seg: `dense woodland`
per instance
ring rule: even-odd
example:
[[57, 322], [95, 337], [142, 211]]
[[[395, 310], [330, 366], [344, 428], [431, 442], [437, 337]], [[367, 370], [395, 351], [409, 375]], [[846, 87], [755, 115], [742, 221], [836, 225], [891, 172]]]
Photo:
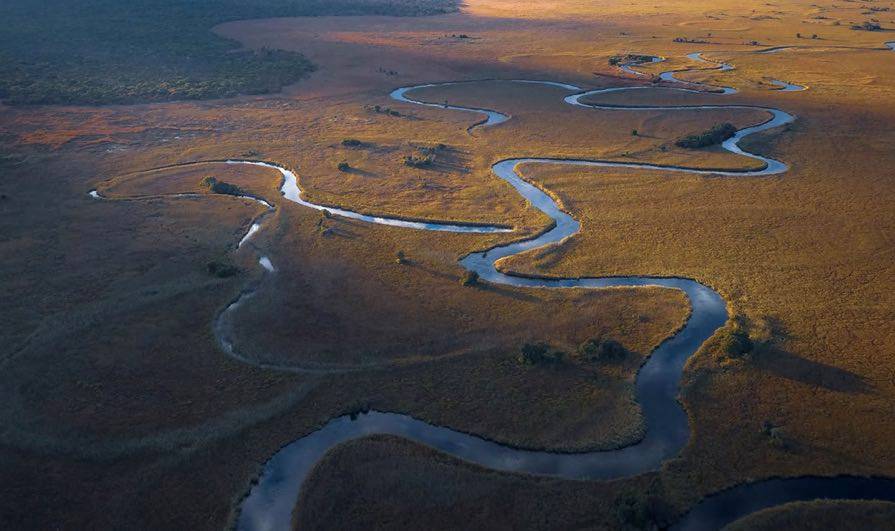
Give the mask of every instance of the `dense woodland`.
[[241, 94], [260, 94], [278, 91], [285, 85], [296, 82], [313, 69], [313, 65], [298, 53], [271, 50], [237, 51], [238, 44], [217, 36], [210, 31], [215, 25], [232, 20], [285, 16], [343, 15], [371, 14], [405, 16], [428, 15], [456, 11], [458, 0], [78, 0], [11, 0], [0, 3], [0, 20], [4, 21], [0, 34], [0, 96], [7, 104], [108, 104], [225, 97]]

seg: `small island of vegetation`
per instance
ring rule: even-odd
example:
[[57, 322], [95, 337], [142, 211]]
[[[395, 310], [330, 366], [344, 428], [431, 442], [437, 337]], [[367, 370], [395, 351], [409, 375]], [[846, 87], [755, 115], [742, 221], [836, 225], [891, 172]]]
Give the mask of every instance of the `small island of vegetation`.
[[239, 187], [233, 184], [222, 181], [220, 181], [214, 177], [209, 176], [204, 178], [201, 184], [210, 190], [214, 193], [227, 195], [240, 196], [246, 195], [246, 193]]
[[732, 123], [724, 123], [716, 125], [709, 129], [700, 133], [696, 133], [685, 136], [676, 141], [676, 145], [683, 148], [696, 149], [713, 145], [719, 144], [732, 137], [736, 134], [737, 129]]

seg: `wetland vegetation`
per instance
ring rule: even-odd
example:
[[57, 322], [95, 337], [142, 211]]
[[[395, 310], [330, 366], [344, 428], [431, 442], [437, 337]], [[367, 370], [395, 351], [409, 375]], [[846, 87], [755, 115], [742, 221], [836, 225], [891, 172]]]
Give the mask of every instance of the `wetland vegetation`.
[[680, 147], [691, 149], [697, 149], [719, 144], [734, 136], [737, 130], [736, 126], [730, 123], [723, 123], [711, 127], [711, 128], [700, 133], [695, 133], [687, 135], [677, 140], [675, 144]]
[[33, 2], [9, 1], [0, 4], [0, 18], [5, 22], [0, 37], [0, 99], [10, 104], [108, 104], [230, 97], [240, 94], [267, 94], [298, 81], [313, 71], [314, 65], [299, 53], [265, 48], [249, 51], [211, 31], [215, 25], [234, 20], [288, 16], [369, 15], [419, 16], [456, 11], [458, 5], [455, 0], [200, 0], [185, 2], [158, 0], [87, 0], [75, 2], [64, 0], [42, 0]]
[[[35, 2], [14, 1], [0, 7], [8, 22], [0, 37], [0, 109], [0, 277], [4, 282], [0, 334], [0, 474], [8, 488], [0, 501], [0, 523], [11, 529], [166, 528], [219, 529], [233, 526], [271, 458], [292, 442], [309, 441], [315, 453], [298, 494], [287, 500], [282, 528], [463, 528], [467, 527], [665, 529], [724, 500], [776, 499], [777, 507], [754, 507], [730, 529], [888, 529], [895, 513], [887, 498], [894, 475], [892, 293], [892, 186], [895, 58], [887, 41], [891, 1], [752, 4], [636, 1], [630, 5], [581, 2], [358, 0], [244, 0]], [[657, 428], [681, 447], [653, 468], [610, 481], [570, 479], [591, 455], [645, 455]], [[665, 401], [678, 409], [655, 417], [642, 378], [669, 371], [662, 353], [692, 353]], [[767, 108], [784, 110], [798, 121], [745, 136], [737, 145], [754, 160], [717, 145], [767, 118]], [[708, 299], [719, 317], [702, 342], [683, 333]], [[373, 436], [333, 445], [325, 428], [335, 421]], [[311, 75], [285, 94], [196, 104], [197, 99], [271, 92]], [[657, 282], [699, 280], [706, 292], [642, 286]], [[842, 498], [778, 504], [792, 492]], [[286, 17], [298, 15], [426, 15], [448, 12], [446, 17]], [[797, 94], [770, 90], [778, 77], [806, 89]], [[729, 167], [730, 175], [668, 170]], [[534, 242], [502, 257], [501, 246], [528, 239]], [[400, 102], [395, 88], [426, 83]], [[620, 79], [618, 67], [630, 61], [639, 74]], [[437, 86], [438, 81], [496, 79], [530, 82], [481, 81]], [[237, 159], [271, 164], [199, 163]], [[761, 160], [782, 161], [766, 175]], [[538, 247], [554, 228], [554, 245]]]

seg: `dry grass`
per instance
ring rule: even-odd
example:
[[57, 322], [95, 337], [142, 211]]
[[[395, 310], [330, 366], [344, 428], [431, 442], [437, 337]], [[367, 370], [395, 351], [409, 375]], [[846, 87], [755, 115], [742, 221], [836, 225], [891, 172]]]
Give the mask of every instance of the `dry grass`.
[[[575, 110], [561, 104], [561, 89], [489, 83], [427, 91], [420, 96], [500, 109], [514, 118], [503, 126], [464, 134], [478, 116], [396, 104], [387, 95], [396, 86], [436, 80], [527, 77], [566, 80], [588, 86], [627, 83], [606, 59], [622, 52], [657, 53], [670, 60], [644, 70], [691, 66], [684, 54], [699, 50], [738, 69], [681, 76], [743, 89], [732, 97], [636, 93], [601, 96], [601, 103], [738, 102], [782, 107], [800, 118], [790, 129], [749, 141], [751, 147], [792, 164], [789, 174], [767, 179], [722, 179], [644, 172], [525, 167], [526, 176], [552, 190], [583, 223], [583, 232], [559, 248], [533, 253], [505, 264], [510, 269], [551, 274], [670, 274], [692, 277], [718, 288], [766, 345], [749, 360], [729, 361], [712, 344], [691, 363], [684, 398], [695, 431], [691, 446], [662, 472], [660, 490], [680, 510], [707, 493], [749, 478], [804, 473], [895, 473], [891, 443], [893, 322], [892, 186], [893, 52], [879, 49], [889, 34], [851, 31], [848, 23], [865, 19], [857, 4], [745, 6], [726, 0], [707, 13], [699, 3], [470, 1], [466, 13], [415, 20], [358, 17], [250, 21], [217, 28], [247, 45], [302, 50], [322, 69], [283, 96], [145, 106], [0, 109], [0, 137], [4, 151], [0, 205], [3, 372], [3, 520], [19, 527], [223, 527], [260, 464], [279, 447], [361, 402], [519, 445], [571, 449], [606, 447], [631, 441], [642, 428], [629, 396], [635, 362], [618, 372], [572, 364], [556, 369], [523, 367], [512, 361], [519, 343], [547, 338], [568, 348], [590, 335], [608, 333], [642, 355], [678, 326], [687, 311], [679, 294], [656, 290], [562, 293], [460, 287], [457, 257], [508, 237], [424, 234], [331, 220], [332, 236], [321, 236], [318, 213], [284, 203], [252, 243], [270, 253], [280, 273], [263, 289], [238, 336], [254, 357], [292, 363], [412, 363], [406, 367], [318, 378], [274, 374], [235, 362], [216, 350], [209, 325], [212, 316], [244, 286], [261, 278], [252, 248], [230, 253], [260, 207], [227, 197], [95, 202], [85, 193], [98, 184], [114, 197], [193, 191], [208, 172], [279, 203], [275, 173], [214, 165], [131, 175], [137, 171], [173, 163], [234, 157], [272, 160], [296, 168], [311, 199], [371, 212], [436, 219], [512, 224], [522, 233], [534, 233], [547, 221], [488, 171], [491, 162], [509, 156], [571, 156], [736, 168], [751, 163], [717, 151], [660, 150], [680, 135], [729, 120], [740, 126], [762, 119], [762, 112], [664, 113]], [[402, 441], [376, 439], [341, 448], [320, 465], [300, 514], [326, 527], [385, 521], [411, 525], [476, 521], [486, 525], [613, 527], [612, 499], [658, 477], [597, 484], [538, 480], [481, 471]], [[415, 145], [450, 145], [446, 165], [428, 171], [400, 164]], [[787, 451], [771, 448], [759, 430], [765, 419], [783, 426], [792, 443]], [[246, 272], [230, 280], [211, 279], [203, 265], [224, 256]], [[809, 85], [807, 93], [770, 91], [768, 77]], [[758, 55], [748, 41], [805, 48]], [[402, 118], [372, 113], [364, 107], [377, 104], [401, 110]], [[708, 40], [708, 44], [673, 44], [677, 35]], [[366, 147], [345, 149], [343, 138], [360, 138]], [[396, 251], [404, 250], [411, 264], [395, 265]], [[795, 39], [795, 32], [820, 34], [820, 40]], [[342, 159], [358, 170], [338, 172]]]

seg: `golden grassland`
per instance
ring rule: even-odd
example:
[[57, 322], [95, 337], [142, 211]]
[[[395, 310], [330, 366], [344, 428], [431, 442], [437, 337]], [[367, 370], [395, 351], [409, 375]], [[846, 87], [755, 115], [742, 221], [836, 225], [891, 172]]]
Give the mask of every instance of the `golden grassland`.
[[[132, 171], [188, 160], [240, 157], [257, 145], [249, 133], [212, 145], [197, 140], [194, 148], [120, 149], [75, 137], [48, 153], [24, 149], [25, 162], [10, 166], [11, 178], [26, 184], [9, 192], [9, 234], [29, 229], [32, 236], [17, 238], [6, 247], [19, 256], [40, 258], [11, 286], [18, 294], [30, 289], [33, 295], [4, 301], [17, 327], [8, 329], [9, 344], [22, 347], [9, 352], [5, 443], [14, 457], [4, 464], [4, 475], [16, 494], [4, 509], [10, 521], [63, 521], [74, 527], [118, 520], [138, 513], [147, 526], [186, 522], [197, 527], [224, 522], [257, 466], [278, 447], [332, 417], [363, 405], [398, 411], [520, 445], [574, 449], [617, 446], [635, 440], [643, 429], [632, 395], [631, 380], [644, 355], [681, 324], [688, 310], [681, 294], [665, 290], [623, 290], [570, 294], [461, 287], [456, 261], [463, 253], [496, 243], [496, 236], [432, 235], [330, 219], [331, 237], [321, 234], [321, 214], [278, 199], [279, 176], [275, 172], [211, 164], [137, 173]], [[296, 364], [318, 361], [358, 363], [412, 357], [411, 362], [452, 355], [442, 362], [352, 375], [312, 378], [265, 372], [227, 358], [216, 348], [209, 321], [242, 287], [260, 280], [252, 246], [269, 253], [280, 270], [275, 281], [264, 287], [247, 319], [263, 320], [261, 328], [246, 327], [259, 340], [259, 360], [271, 351]], [[514, 360], [523, 341], [548, 339], [570, 352], [583, 339], [603, 334], [620, 338], [636, 355], [620, 366], [598, 367], [572, 363], [556, 368], [524, 367]], [[198, 476], [219, 475], [222, 462], [240, 462], [240, 469], [208, 485], [177, 474], [173, 491], [149, 493], [136, 502], [109, 493], [99, 505], [82, 492], [57, 492], [55, 484], [40, 488], [57, 503], [49, 510], [31, 505], [41, 499], [30, 480], [35, 469], [75, 480], [89, 475], [97, 493], [113, 488], [142, 493], [178, 470], [206, 470]], [[199, 198], [163, 198], [164, 193], [208, 193], [198, 183], [211, 175], [274, 201], [278, 208], [246, 250], [234, 253], [235, 244], [262, 208], [248, 201], [215, 195]], [[203, 269], [212, 260], [232, 260], [244, 270], [241, 276], [228, 280], [211, 279]], [[167, 499], [178, 492], [198, 505], [201, 522], [189, 519]], [[383, 330], [402, 331], [418, 347], [396, 351]], [[65, 175], [64, 185], [51, 187], [27, 179], [38, 166], [45, 175]], [[287, 163], [291, 146], [270, 146], [262, 157]], [[463, 220], [484, 221], [480, 210], [442, 205], [442, 211], [460, 210]], [[255, 457], [246, 459], [246, 429], [257, 430]], [[462, 171], [442, 178], [456, 189], [466, 185]], [[339, 342], [320, 336], [314, 322], [342, 335]], [[141, 470], [140, 481], [113, 477], [121, 470]], [[96, 202], [85, 193], [95, 186], [110, 200]], [[24, 266], [10, 259], [5, 276], [13, 278]], [[395, 252], [405, 248], [409, 265], [395, 264]], [[52, 231], [61, 215], [70, 232]], [[97, 511], [72, 512], [72, 506], [96, 505]], [[319, 173], [339, 178], [329, 162]], [[516, 197], [508, 206], [528, 215]], [[531, 225], [539, 230], [544, 222], [537, 216]], [[290, 422], [267, 421], [285, 415]]]
[[[885, 287], [894, 272], [890, 263], [893, 220], [887, 191], [889, 177], [878, 170], [891, 160], [891, 110], [878, 106], [880, 87], [874, 84], [864, 95], [851, 95], [840, 108], [821, 103], [829, 97], [821, 80], [821, 65], [814, 77], [798, 78], [813, 87], [783, 107], [800, 118], [786, 133], [755, 142], [757, 148], [793, 166], [785, 176], [764, 179], [670, 178], [657, 172], [566, 171], [530, 166], [525, 174], [570, 199], [569, 208], [578, 214], [586, 230], [567, 246], [504, 262], [504, 268], [545, 274], [620, 273], [635, 270], [651, 274], [683, 274], [714, 286], [729, 300], [734, 313], [753, 322], [753, 334], [769, 338], [773, 347], [745, 361], [731, 363], [714, 356], [699, 356], [692, 362], [684, 397], [694, 425], [694, 438], [681, 459], [669, 467], [669, 473], [681, 474], [687, 482], [704, 477], [717, 487], [736, 482], [735, 477], [759, 477], [779, 473], [890, 472], [892, 433], [888, 422], [893, 396], [891, 352], [895, 349], [895, 338], [886, 324], [892, 321], [893, 300]], [[758, 430], [764, 419], [784, 427], [793, 444], [789, 451], [770, 450]], [[891, 63], [865, 64], [882, 79], [892, 79], [895, 69]], [[839, 52], [847, 65], [862, 60], [853, 52]], [[858, 137], [862, 140], [852, 148], [842, 148]], [[806, 70], [812, 56], [799, 59]]]
[[[370, 387], [362, 392], [356, 389], [350, 400], [387, 409], [410, 386], [438, 399], [416, 407], [428, 418], [443, 418], [445, 424], [467, 426], [469, 432], [490, 423], [492, 437], [538, 447], [611, 447], [636, 438], [642, 428], [632, 395], [631, 378], [647, 353], [686, 318], [686, 301], [679, 292], [657, 289], [573, 290], [563, 293], [541, 290], [513, 290], [487, 285], [472, 289], [461, 285], [456, 250], [482, 239], [476, 248], [485, 247], [494, 236], [454, 235], [403, 231], [335, 218], [323, 218], [318, 212], [278, 200], [277, 234], [260, 233], [251, 243], [264, 249], [278, 267], [278, 274], [262, 283], [250, 303], [236, 313], [235, 340], [236, 349], [260, 362], [318, 369], [384, 368], [446, 358], [458, 358], [450, 364], [467, 370], [446, 371], [444, 364], [426, 364], [420, 368], [407, 368], [395, 390], [382, 377], [395, 381], [396, 374], [347, 375], [346, 385]], [[213, 163], [160, 170], [119, 179], [101, 190], [110, 198], [155, 196], [160, 183], [167, 183], [172, 193], [201, 192], [201, 176], [214, 175], [261, 197], [274, 198], [278, 174], [268, 169], [237, 170], [234, 166]], [[634, 354], [622, 363], [602, 366], [574, 362], [549, 370], [523, 367], [515, 358], [522, 342], [547, 340], [571, 354], [582, 341], [594, 337], [620, 337]], [[469, 416], [483, 403], [502, 404], [492, 415]], [[557, 423], [556, 403], [577, 404]], [[522, 412], [531, 428], [516, 432]], [[472, 377], [490, 382], [487, 386], [462, 383]], [[539, 414], [519, 405], [530, 401], [538, 403]], [[405, 264], [396, 263], [396, 252], [405, 248]], [[445, 382], [445, 374], [456, 374], [458, 381]], [[604, 422], [588, 422], [594, 415], [605, 416]], [[538, 431], [545, 424], [555, 424], [554, 429]], [[457, 408], [446, 405], [458, 399]]]
[[[728, 120], [740, 127], [766, 119], [763, 111], [631, 112], [573, 109], [562, 103], [561, 89], [491, 82], [419, 91], [419, 98], [498, 109], [514, 117], [499, 127], [464, 132], [479, 116], [393, 103], [387, 95], [395, 86], [454, 79], [525, 78], [565, 80], [589, 87], [641, 83], [607, 64], [616, 53], [653, 53], [669, 59], [644, 71], [700, 66], [683, 57], [694, 50], [737, 67], [733, 72], [696, 71], [679, 77], [741, 88], [740, 95], [676, 95], [662, 90], [603, 95], [594, 100], [610, 104], [740, 103], [779, 107], [799, 117], [795, 125], [748, 140], [748, 146], [792, 165], [785, 176], [740, 180], [658, 172], [524, 166], [524, 176], [552, 191], [582, 223], [582, 233], [560, 246], [503, 262], [504, 269], [550, 275], [653, 274], [692, 277], [719, 290], [764, 347], [748, 360], [729, 360], [711, 343], [688, 367], [683, 397], [695, 436], [683, 454], [660, 473], [609, 483], [566, 482], [488, 472], [398, 439], [382, 437], [340, 446], [319, 465], [299, 506], [298, 523], [328, 528], [381, 522], [395, 527], [477, 522], [490, 527], [614, 527], [613, 502], [633, 491], [660, 494], [679, 512], [706, 494], [751, 478], [810, 473], [892, 473], [893, 350], [893, 219], [891, 183], [894, 55], [881, 47], [892, 33], [852, 31], [849, 24], [867, 19], [858, 3], [812, 6], [791, 2], [743, 7], [734, 2], [688, 3], [474, 0], [459, 14], [419, 19], [356, 17], [244, 21], [216, 28], [247, 46], [300, 50], [321, 67], [308, 80], [277, 96], [116, 107], [0, 108], [2, 261], [2, 434], [3, 520], [20, 526], [219, 528], [226, 525], [260, 465], [282, 445], [359, 406], [400, 412], [517, 446], [569, 450], [611, 447], [632, 442], [643, 430], [630, 383], [644, 355], [678, 327], [688, 312], [682, 295], [664, 289], [561, 293], [460, 286], [459, 256], [540, 229], [548, 222], [489, 172], [492, 162], [506, 157], [563, 156], [744, 169], [755, 163], [713, 149], [693, 151], [673, 147], [675, 138]], [[140, 173], [162, 165], [230, 158], [267, 159], [296, 169], [308, 199], [361, 211], [418, 218], [513, 225], [516, 235], [449, 235], [390, 229], [330, 218], [280, 199], [276, 172], [211, 164]], [[362, 372], [311, 377], [261, 370], [227, 357], [216, 347], [210, 321], [242, 288], [259, 284], [257, 298], [240, 313], [236, 344], [254, 359], [296, 365], [374, 366]], [[636, 353], [619, 367], [596, 367], [573, 361], [555, 368], [521, 366], [513, 359], [523, 341], [548, 340], [569, 351], [586, 337], [614, 336]], [[198, 181], [211, 174], [277, 204], [250, 245], [234, 250], [261, 206], [231, 197], [162, 198], [158, 195], [203, 191]], [[440, 142], [448, 146], [435, 168], [403, 166], [402, 157]], [[215, 279], [204, 270], [209, 261], [233, 261], [243, 272], [232, 279]], [[773, 447], [759, 429], [765, 420], [784, 427], [787, 449]], [[780, 93], [767, 85], [770, 78], [808, 85], [806, 93]], [[271, 257], [279, 272], [267, 281], [256, 264], [258, 250]], [[798, 509], [804, 527], [828, 517], [813, 509]], [[761, 55], [748, 41], [796, 49]], [[85, 195], [93, 187], [114, 199], [100, 202]], [[401, 116], [373, 112], [372, 105], [394, 108]], [[406, 266], [394, 263], [399, 249], [410, 259]], [[343, 147], [346, 137], [363, 141], [362, 147]], [[673, 43], [679, 35], [708, 43]]]
[[482, 166], [486, 166], [488, 161], [529, 156], [601, 159], [625, 162], [647, 162], [659, 164], [747, 169], [759, 166], [753, 160], [744, 158], [740, 160], [721, 150], [702, 150], [694, 157], [693, 151], [675, 147], [675, 140], [686, 133], [702, 131], [727, 120], [740, 128], [765, 121], [769, 116], [766, 112], [749, 110], [732, 111], [678, 111], [672, 112], [650, 111], [594, 111], [573, 107], [562, 100], [570, 92], [564, 89], [503, 82], [488, 82], [467, 86], [460, 85], [426, 89], [413, 93], [413, 97], [426, 101], [439, 102], [448, 101], [451, 105], [492, 107], [513, 117], [501, 127], [473, 131], [478, 140]]

